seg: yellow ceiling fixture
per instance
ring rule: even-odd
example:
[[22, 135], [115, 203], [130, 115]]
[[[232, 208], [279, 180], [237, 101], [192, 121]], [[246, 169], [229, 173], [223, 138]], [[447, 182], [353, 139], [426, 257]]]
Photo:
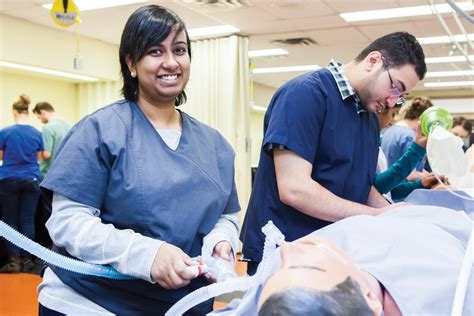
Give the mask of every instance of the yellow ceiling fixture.
[[67, 27], [77, 22], [80, 22], [80, 12], [73, 0], [55, 0], [50, 11], [51, 17], [53, 21], [57, 24], [62, 27]]

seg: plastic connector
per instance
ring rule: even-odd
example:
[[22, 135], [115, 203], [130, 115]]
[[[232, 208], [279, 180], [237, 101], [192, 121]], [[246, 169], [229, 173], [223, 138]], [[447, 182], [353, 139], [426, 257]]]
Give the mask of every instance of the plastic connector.
[[285, 240], [285, 237], [278, 228], [274, 225], [272, 221], [268, 221], [266, 225], [262, 227], [262, 231], [265, 235], [267, 240], [277, 245], [281, 245]]

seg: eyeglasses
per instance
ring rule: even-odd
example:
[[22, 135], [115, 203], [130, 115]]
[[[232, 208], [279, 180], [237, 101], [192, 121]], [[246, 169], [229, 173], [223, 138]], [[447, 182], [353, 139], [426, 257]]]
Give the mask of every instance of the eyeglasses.
[[400, 90], [396, 87], [390, 74], [389, 69], [388, 63], [387, 63], [385, 58], [382, 56], [383, 67], [386, 69], [390, 80], [391, 86], [391, 90], [390, 88], [391, 95], [398, 98], [396, 102], [396, 105], [400, 106], [404, 104], [406, 101], [406, 100], [401, 94]]

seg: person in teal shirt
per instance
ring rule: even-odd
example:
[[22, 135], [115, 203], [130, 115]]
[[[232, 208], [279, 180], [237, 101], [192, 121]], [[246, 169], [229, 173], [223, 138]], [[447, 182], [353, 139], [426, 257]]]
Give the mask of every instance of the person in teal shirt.
[[42, 132], [44, 147], [44, 151], [42, 157], [39, 162], [41, 174], [44, 177], [55, 158], [55, 155], [62, 140], [71, 128], [71, 125], [65, 121], [57, 117], [56, 113], [52, 105], [47, 102], [41, 102], [36, 104], [32, 111], [44, 125]]
[[[382, 150], [379, 150], [379, 159], [377, 167], [376, 176], [374, 180], [374, 187], [382, 194], [392, 193], [388, 197], [397, 200], [401, 200], [414, 190], [421, 188], [430, 188], [437, 183], [437, 179], [431, 174], [422, 175], [422, 178], [409, 182], [404, 180], [424, 157], [426, 152], [427, 137], [422, 135], [418, 126], [413, 142], [399, 159], [387, 169], [387, 161]], [[376, 113], [379, 121], [380, 129], [385, 128], [391, 124], [394, 116], [398, 113], [400, 106], [396, 106], [393, 108], [387, 108], [385, 111]]]

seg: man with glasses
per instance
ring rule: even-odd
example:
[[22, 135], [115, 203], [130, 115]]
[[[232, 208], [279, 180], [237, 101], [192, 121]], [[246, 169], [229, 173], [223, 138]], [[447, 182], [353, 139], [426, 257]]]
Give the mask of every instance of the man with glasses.
[[372, 185], [375, 174], [379, 142], [379, 128], [375, 112], [382, 112], [399, 102], [403, 102], [404, 98], [426, 74], [423, 49], [413, 35], [403, 32], [396, 32], [377, 39], [367, 47], [353, 60], [343, 66], [332, 59], [326, 68], [300, 76], [286, 83], [274, 95], [266, 113], [264, 123], [264, 136], [258, 169], [241, 234], [244, 258], [249, 259], [248, 273], [252, 275], [261, 259], [264, 237], [260, 229], [268, 220], [272, 220], [291, 241], [348, 216], [362, 214], [377, 215], [391, 208]]

